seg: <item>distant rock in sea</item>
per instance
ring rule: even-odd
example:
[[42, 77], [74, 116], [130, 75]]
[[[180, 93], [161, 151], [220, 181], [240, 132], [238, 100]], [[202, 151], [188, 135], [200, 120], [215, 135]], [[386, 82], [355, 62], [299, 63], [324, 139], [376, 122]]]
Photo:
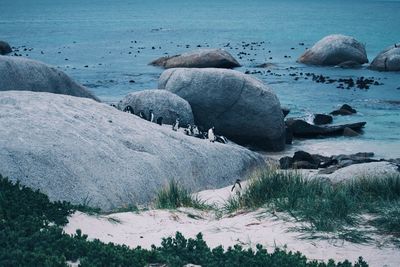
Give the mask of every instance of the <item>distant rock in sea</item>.
[[164, 71], [160, 78], [158, 87], [173, 92], [189, 102], [192, 108], [196, 124], [208, 129], [215, 126], [215, 132], [224, 136], [240, 144], [248, 144], [257, 146], [268, 150], [279, 151], [284, 149], [285, 143], [285, 125], [283, 119], [283, 113], [278, 99], [273, 90], [259, 80], [237, 71], [212, 68], [201, 69], [197, 68], [177, 68]]
[[4, 41], [0, 41], [0, 55], [4, 55], [8, 54], [12, 52], [12, 48], [11, 47], [8, 43]]
[[107, 210], [135, 204], [143, 204], [152, 201], [158, 191], [173, 178], [190, 190], [198, 190], [223, 187], [231, 184], [236, 179], [245, 177], [254, 169], [265, 165], [264, 158], [259, 154], [234, 144], [221, 144], [187, 136], [181, 133], [118, 110], [111, 106], [88, 99], [56, 94], [21, 91], [0, 92], [0, 163], [0, 171], [3, 176], [7, 176], [13, 181], [19, 180], [21, 184], [40, 190], [48, 195], [51, 200], [66, 200], [75, 204], [84, 203]]
[[178, 117], [180, 120], [180, 124], [186, 127], [186, 125], [190, 124], [194, 124], [194, 120], [192, 110], [190, 104], [185, 100], [177, 95], [165, 90], [160, 90], [157, 89], [153, 90], [146, 90], [138, 92], [134, 92], [127, 95], [119, 102], [118, 106], [121, 111], [128, 106], [131, 106], [137, 115], [141, 111], [148, 115], [150, 110], [154, 110], [153, 111], [155, 118], [162, 117], [163, 119], [163, 123], [172, 125]]
[[176, 68], [180, 67], [191, 68], [231, 68], [240, 67], [240, 65], [236, 59], [228, 52], [222, 49], [200, 49], [193, 51], [189, 52], [178, 55], [163, 57], [160, 58], [151, 62], [150, 65], [158, 66], [166, 68]]
[[298, 62], [311, 65], [330, 66], [340, 65], [351, 66], [358, 66], [368, 62], [368, 60], [364, 44], [361, 43], [354, 38], [349, 36], [334, 34], [325, 37], [319, 41], [311, 48], [306, 51], [298, 60]]
[[400, 43], [398, 43], [387, 48], [383, 51], [379, 53], [371, 63], [369, 67], [370, 69], [382, 71], [400, 71]]
[[73, 96], [89, 98], [99, 101], [99, 99], [86, 88], [74, 81], [63, 72], [53, 67], [40, 62], [24, 58], [4, 56], [0, 56], [0, 91], [16, 90], [21, 91], [48, 92], [58, 94], [72, 95]]

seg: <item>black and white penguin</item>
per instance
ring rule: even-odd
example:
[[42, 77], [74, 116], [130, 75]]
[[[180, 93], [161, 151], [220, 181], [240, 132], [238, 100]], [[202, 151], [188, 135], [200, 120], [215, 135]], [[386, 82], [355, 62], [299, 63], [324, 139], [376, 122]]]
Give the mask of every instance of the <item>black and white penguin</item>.
[[164, 117], [158, 117], [156, 123], [157, 121], [157, 125], [158, 123], [161, 127], [162, 126], [163, 118]]
[[172, 130], [177, 131], [179, 128], [179, 118], [177, 118], [175, 122], [172, 126]]
[[211, 127], [208, 131], [208, 139], [210, 142], [214, 142], [215, 140], [214, 127]]
[[220, 136], [216, 135], [216, 137], [215, 141], [220, 143], [227, 144], [228, 142], [227, 138], [223, 136]]
[[125, 112], [132, 114], [134, 114], [134, 110], [133, 110], [132, 106], [129, 105], [127, 106], [122, 110]]
[[192, 134], [192, 128], [191, 124], [188, 124], [186, 129], [184, 131], [186, 135], [191, 136], [192, 136], [193, 132]]
[[196, 137], [199, 137], [200, 132], [197, 126], [195, 125], [193, 125], [192, 130], [192, 135]]
[[154, 122], [154, 114], [152, 109], [150, 110], [149, 111], [149, 120], [150, 122]]
[[139, 117], [145, 120], [147, 120], [146, 116], [145, 115], [144, 111], [140, 111], [139, 113]]
[[239, 179], [237, 179], [231, 189], [231, 192], [235, 195], [239, 197], [241, 196], [242, 187], [241, 184], [241, 180]]

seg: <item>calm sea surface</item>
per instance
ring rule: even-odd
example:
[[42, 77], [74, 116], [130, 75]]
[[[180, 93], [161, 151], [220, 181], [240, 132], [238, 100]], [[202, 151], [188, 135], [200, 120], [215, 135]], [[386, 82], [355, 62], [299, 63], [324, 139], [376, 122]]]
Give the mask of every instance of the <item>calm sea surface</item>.
[[[229, 1], [207, 0], [200, 1], [180, 0], [161, 1], [107, 0], [0, 0], [0, 38], [19, 48], [21, 54], [59, 67], [75, 79], [89, 88], [105, 102], [116, 102], [129, 92], [156, 88], [158, 78], [162, 70], [148, 65], [150, 61], [163, 55], [179, 53], [202, 47], [221, 47], [230, 44], [226, 49], [236, 57], [243, 66], [238, 71], [262, 71], [254, 75], [272, 87], [279, 97], [282, 105], [291, 108], [291, 116], [310, 118], [313, 113], [331, 111], [346, 102], [359, 110], [356, 116], [336, 118], [335, 122], [367, 121], [363, 136], [355, 138], [334, 138], [297, 141], [286, 151], [290, 153], [298, 149], [325, 154], [373, 151], [380, 157], [400, 157], [400, 73], [383, 73], [370, 71], [366, 69], [349, 70], [334, 68], [308, 67], [294, 62], [305, 49], [326, 35], [336, 33], [352, 35], [365, 44], [370, 61], [381, 49], [400, 41], [400, 1], [346, 0], [265, 0]], [[320, 74], [336, 79], [341, 78], [373, 77], [384, 85], [373, 86], [368, 90], [336, 88], [338, 84], [321, 84], [308, 79], [294, 79], [300, 72]], [[259, 63], [274, 63], [269, 74], [266, 69], [253, 68]]]

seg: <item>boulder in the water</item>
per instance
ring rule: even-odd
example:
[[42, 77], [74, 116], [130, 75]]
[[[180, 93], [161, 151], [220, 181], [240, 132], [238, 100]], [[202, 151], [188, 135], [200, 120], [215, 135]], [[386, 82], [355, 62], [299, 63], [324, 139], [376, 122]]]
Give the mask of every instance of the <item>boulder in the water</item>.
[[293, 132], [294, 137], [313, 137], [326, 136], [330, 136], [334, 135], [339, 136], [343, 135], [344, 128], [349, 128], [355, 131], [359, 131], [365, 126], [366, 122], [362, 122], [346, 124], [341, 125], [321, 126], [313, 125], [303, 120], [297, 119], [290, 119], [286, 120], [287, 127]]
[[275, 93], [266, 85], [259, 80], [237, 71], [231, 70], [211, 68], [202, 69], [194, 68], [178, 68], [164, 71], [159, 80], [159, 88], [168, 90], [178, 95], [189, 102], [192, 108], [196, 124], [202, 126], [205, 130], [215, 126], [215, 132], [228, 138], [240, 144], [253, 145], [269, 150], [279, 151], [284, 149], [285, 143], [285, 127], [280, 103]]
[[157, 192], [173, 178], [190, 191], [228, 186], [237, 179], [242, 179], [257, 167], [265, 167], [264, 156], [232, 143], [222, 144], [187, 136], [182, 133], [172, 131], [170, 127], [163, 127], [118, 110], [106, 104], [99, 103], [90, 99], [61, 95], [23, 91], [0, 92], [0, 158], [0, 173], [13, 181], [18, 180], [24, 185], [40, 190], [48, 195], [51, 200], [66, 200], [78, 205], [86, 201], [90, 206], [99, 207], [105, 211], [134, 204], [144, 204], [153, 200]]
[[333, 115], [343, 115], [341, 116], [351, 115], [357, 113], [357, 111], [349, 105], [348, 104], [344, 104], [337, 110], [331, 112], [330, 114]]
[[8, 54], [12, 52], [12, 48], [11, 47], [8, 43], [4, 41], [0, 41], [0, 55], [4, 55]]
[[7, 91], [12, 90], [23, 91], [46, 92], [69, 95], [80, 97], [91, 98], [99, 102], [99, 99], [83, 86], [74, 81], [63, 72], [53, 67], [37, 61], [18, 57], [0, 56], [0, 91]]
[[323, 125], [332, 123], [333, 119], [333, 117], [329, 115], [323, 114], [315, 114], [314, 117], [313, 121], [315, 125]]
[[343, 64], [350, 61], [354, 64], [356, 63], [361, 64], [368, 63], [368, 59], [364, 45], [352, 37], [338, 34], [334, 34], [325, 37], [319, 41], [311, 48], [306, 51], [298, 60], [298, 62], [311, 65], [329, 66], [333, 66]]
[[370, 69], [382, 71], [400, 71], [400, 43], [398, 43], [387, 48], [383, 51], [379, 53], [371, 63], [369, 67]]
[[162, 117], [165, 124], [173, 124], [178, 117], [180, 120], [180, 125], [194, 124], [194, 120], [192, 110], [190, 105], [188, 102], [177, 95], [165, 90], [160, 90], [156, 89], [154, 90], [147, 90], [138, 92], [134, 92], [127, 95], [120, 101], [118, 105], [119, 109], [124, 110], [127, 106], [131, 106], [137, 115], [141, 111], [148, 115], [152, 109], [155, 119]]
[[240, 65], [234, 57], [228, 52], [222, 49], [200, 49], [193, 51], [189, 52], [178, 55], [163, 57], [160, 58], [151, 62], [150, 65], [158, 66], [166, 68], [178, 68], [182, 67], [187, 68], [225, 68], [229, 69], [231, 68], [240, 67]]

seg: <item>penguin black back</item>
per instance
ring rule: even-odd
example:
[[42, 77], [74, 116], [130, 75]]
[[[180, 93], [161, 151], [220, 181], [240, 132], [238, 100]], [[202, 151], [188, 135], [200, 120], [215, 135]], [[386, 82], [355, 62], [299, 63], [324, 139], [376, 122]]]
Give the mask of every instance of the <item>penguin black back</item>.
[[161, 127], [163, 121], [163, 117], [158, 117], [157, 120], [157, 125], [158, 123]]
[[132, 106], [129, 105], [125, 107], [123, 111], [129, 113], [134, 114], [134, 110], [133, 110]]

